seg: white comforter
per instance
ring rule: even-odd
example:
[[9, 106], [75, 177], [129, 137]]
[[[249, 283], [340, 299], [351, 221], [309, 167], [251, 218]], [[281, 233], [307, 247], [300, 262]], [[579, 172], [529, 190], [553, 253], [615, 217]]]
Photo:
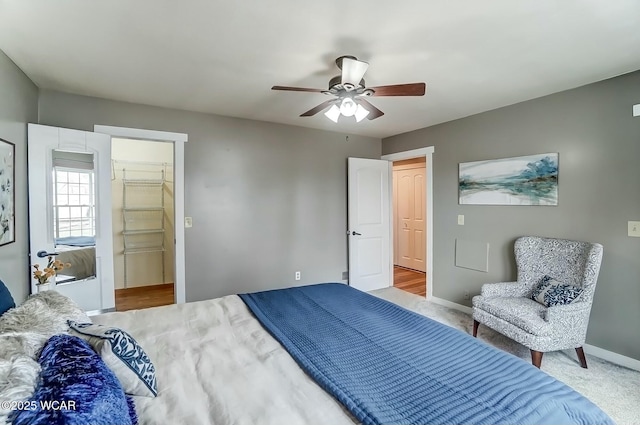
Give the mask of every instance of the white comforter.
[[154, 424], [181, 424], [192, 425], [207, 424], [262, 425], [327, 424], [336, 425], [357, 423], [354, 418], [331, 396], [306, 375], [284, 349], [257, 321], [239, 297], [233, 295], [212, 300], [126, 312], [110, 313], [92, 317], [94, 323], [119, 327], [131, 334], [145, 350], [155, 365], [159, 393], [156, 398], [134, 397], [141, 425]]

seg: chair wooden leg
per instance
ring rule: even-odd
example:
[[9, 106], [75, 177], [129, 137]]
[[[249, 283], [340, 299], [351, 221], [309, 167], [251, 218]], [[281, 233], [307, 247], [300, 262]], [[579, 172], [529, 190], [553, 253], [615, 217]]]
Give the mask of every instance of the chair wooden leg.
[[581, 367], [586, 369], [587, 368], [587, 364], [585, 355], [583, 349], [583, 347], [578, 347], [576, 348], [575, 349], [577, 354], [580, 361]]
[[535, 367], [540, 368], [543, 354], [543, 352], [532, 350], [530, 350], [531, 352], [532, 363]]
[[477, 320], [474, 320], [473, 327], [473, 337], [477, 337], [477, 334], [479, 323]]

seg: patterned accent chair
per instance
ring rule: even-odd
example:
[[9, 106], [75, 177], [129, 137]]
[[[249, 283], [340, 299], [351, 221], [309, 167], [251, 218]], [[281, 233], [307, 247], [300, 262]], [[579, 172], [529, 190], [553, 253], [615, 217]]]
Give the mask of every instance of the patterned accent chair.
[[[517, 282], [488, 283], [482, 286], [481, 295], [473, 297], [473, 337], [477, 336], [478, 325], [481, 323], [518, 342], [530, 349], [533, 365], [540, 368], [543, 353], [558, 350], [575, 349], [582, 367], [587, 367], [583, 349], [595, 289], [603, 254], [603, 248], [601, 244], [558, 239], [535, 237], [521, 237], [516, 240], [514, 248], [517, 267]], [[573, 302], [563, 305], [554, 305], [548, 307], [530, 298], [534, 288], [547, 275], [560, 282], [582, 288], [582, 292]]]

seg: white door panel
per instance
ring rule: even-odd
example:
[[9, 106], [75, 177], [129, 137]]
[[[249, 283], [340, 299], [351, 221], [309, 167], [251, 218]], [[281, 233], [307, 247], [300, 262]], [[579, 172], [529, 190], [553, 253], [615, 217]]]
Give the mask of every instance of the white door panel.
[[355, 158], [348, 158], [348, 210], [349, 240], [349, 284], [355, 288], [367, 291], [390, 286], [390, 269], [389, 264], [390, 246], [389, 209], [389, 161]]
[[414, 240], [413, 242], [415, 250], [414, 251], [414, 259], [417, 264], [423, 268], [417, 268], [423, 271], [425, 261], [424, 248], [425, 234], [420, 230], [416, 230], [414, 233]]
[[425, 191], [425, 168], [423, 166], [418, 168], [406, 168], [394, 170], [394, 185], [397, 189], [397, 193], [393, 193], [396, 200], [396, 213], [395, 224], [397, 231], [397, 252], [394, 263], [400, 266], [422, 271], [426, 271], [425, 252]]
[[360, 270], [359, 275], [364, 278], [368, 278], [382, 275], [382, 263], [377, 261], [368, 261], [371, 259], [375, 259], [380, 258], [383, 252], [383, 243], [382, 238], [376, 237], [366, 238], [368, 237], [361, 237], [357, 238], [354, 238], [357, 245], [358, 259], [358, 263], [360, 266]]
[[[71, 264], [71, 268], [63, 269], [59, 274], [57, 283], [51, 282], [52, 289], [70, 297], [86, 311], [115, 308], [113, 269], [111, 206], [111, 137], [103, 134], [32, 124], [28, 125], [28, 162], [30, 241], [30, 257], [31, 267], [35, 264], [46, 265], [48, 256], [38, 256], [38, 252], [61, 253], [58, 257]], [[56, 228], [65, 230], [71, 238], [81, 234], [94, 236], [95, 245], [84, 247], [61, 245], [57, 246], [54, 233]], [[85, 163], [85, 169], [74, 167], [78, 156], [91, 159]], [[54, 196], [54, 181], [57, 188], [66, 187], [65, 195]], [[60, 173], [54, 173], [54, 156], [58, 171], [62, 170], [68, 180], [60, 180]], [[31, 293], [38, 292], [36, 281], [32, 276], [31, 283]], [[87, 178], [85, 187], [77, 179], [79, 175]], [[91, 195], [83, 195], [85, 189], [90, 190]], [[82, 230], [86, 223], [90, 230]], [[88, 205], [85, 199], [93, 199]], [[63, 276], [78, 277], [75, 280]], [[65, 275], [65, 271], [71, 273], [75, 275]], [[90, 259], [95, 259], [92, 265]]]
[[406, 228], [400, 228], [398, 235], [398, 245], [399, 253], [398, 251], [399, 261], [399, 265], [405, 266], [404, 263], [411, 260], [411, 243], [412, 245], [411, 237], [411, 233], [410, 229]]

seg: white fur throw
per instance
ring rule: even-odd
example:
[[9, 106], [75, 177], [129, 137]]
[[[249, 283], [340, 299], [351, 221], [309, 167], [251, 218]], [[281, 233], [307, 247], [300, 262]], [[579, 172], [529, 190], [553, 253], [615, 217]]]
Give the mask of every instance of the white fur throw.
[[[22, 401], [27, 399], [33, 394], [40, 371], [40, 367], [37, 360], [43, 346], [51, 336], [69, 331], [67, 320], [82, 322], [91, 322], [85, 313], [69, 298], [54, 291], [46, 291], [30, 296], [23, 304], [8, 311], [0, 317], [0, 401]], [[6, 424], [8, 415], [12, 410], [0, 408], [0, 425]]]

